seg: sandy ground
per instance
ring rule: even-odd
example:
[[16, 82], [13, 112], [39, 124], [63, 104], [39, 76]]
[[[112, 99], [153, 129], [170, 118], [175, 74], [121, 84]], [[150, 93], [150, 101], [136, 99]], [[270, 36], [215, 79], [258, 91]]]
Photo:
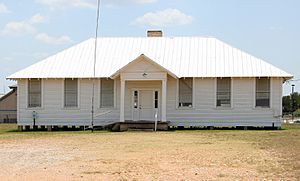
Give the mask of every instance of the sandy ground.
[[[267, 145], [272, 139], [280, 137], [283, 131], [271, 131], [267, 132], [271, 140], [262, 136], [265, 131], [201, 131], [153, 132], [127, 132], [123, 133], [101, 132], [78, 132], [10, 133], [0, 134], [0, 180], [240, 180], [275, 179], [300, 180], [300, 160], [288, 160], [283, 150], [274, 150], [272, 146]], [[300, 136], [299, 132], [294, 132], [295, 140], [299, 140]], [[291, 148], [300, 151], [297, 145], [291, 145]], [[265, 143], [261, 144], [259, 139], [264, 139]], [[300, 158], [295, 154], [293, 159]], [[296, 141], [292, 144], [300, 144]]]

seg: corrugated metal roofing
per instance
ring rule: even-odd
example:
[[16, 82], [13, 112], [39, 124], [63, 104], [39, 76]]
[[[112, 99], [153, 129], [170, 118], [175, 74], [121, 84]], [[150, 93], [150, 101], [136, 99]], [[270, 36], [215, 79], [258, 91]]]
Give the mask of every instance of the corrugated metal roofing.
[[[142, 54], [148, 57], [180, 78], [181, 77], [282, 77], [291, 78], [292, 75], [260, 59], [231, 46], [215, 38], [207, 37], [155, 37], [125, 38], [99, 38], [97, 51], [96, 72], [96, 77], [109, 77], [118, 70], [132, 61]], [[89, 78], [93, 77], [94, 38], [91, 38], [59, 53], [45, 59], [22, 70], [8, 77], [8, 79], [31, 78]]]

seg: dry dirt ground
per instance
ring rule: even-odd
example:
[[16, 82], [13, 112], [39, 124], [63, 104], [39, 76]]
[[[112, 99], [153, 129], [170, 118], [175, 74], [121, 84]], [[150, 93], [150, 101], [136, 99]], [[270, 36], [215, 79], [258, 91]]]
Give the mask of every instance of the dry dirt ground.
[[300, 180], [300, 126], [285, 126], [285, 130], [273, 131], [266, 131], [258, 130], [254, 131], [224, 130], [199, 130], [156, 132], [115, 132], [97, 131], [93, 133], [80, 131], [74, 132], [16, 132], [8, 131], [16, 125], [0, 125], [0, 180], [254, 180], [268, 179], [277, 180]]

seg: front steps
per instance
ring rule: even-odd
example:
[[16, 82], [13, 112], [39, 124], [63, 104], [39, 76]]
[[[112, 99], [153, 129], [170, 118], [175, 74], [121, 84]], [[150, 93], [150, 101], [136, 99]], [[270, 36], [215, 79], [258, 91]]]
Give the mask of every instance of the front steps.
[[[153, 121], [127, 121], [123, 122], [118, 122], [113, 124], [111, 130], [114, 131], [150, 131], [154, 131], [155, 129], [155, 122]], [[157, 122], [157, 131], [167, 131], [168, 129], [168, 122]]]

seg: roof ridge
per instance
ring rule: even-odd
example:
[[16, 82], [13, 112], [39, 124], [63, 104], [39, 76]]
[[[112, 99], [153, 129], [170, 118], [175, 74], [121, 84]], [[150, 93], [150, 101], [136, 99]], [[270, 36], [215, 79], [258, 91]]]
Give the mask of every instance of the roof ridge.
[[[107, 39], [111, 38], [112, 39], [116, 39], [120, 38], [120, 39], [124, 38], [124, 39], [128, 38], [145, 39], [167, 39], [172, 38], [170, 39], [177, 38], [215, 38], [217, 37], [206, 35], [208, 36], [204, 35], [196, 35], [194, 36], [171, 36], [155, 37], [150, 37], [134, 36], [111, 36], [97, 37], [97, 39]], [[92, 38], [88, 38], [91, 39], [95, 39], [95, 37], [90, 37]]]

